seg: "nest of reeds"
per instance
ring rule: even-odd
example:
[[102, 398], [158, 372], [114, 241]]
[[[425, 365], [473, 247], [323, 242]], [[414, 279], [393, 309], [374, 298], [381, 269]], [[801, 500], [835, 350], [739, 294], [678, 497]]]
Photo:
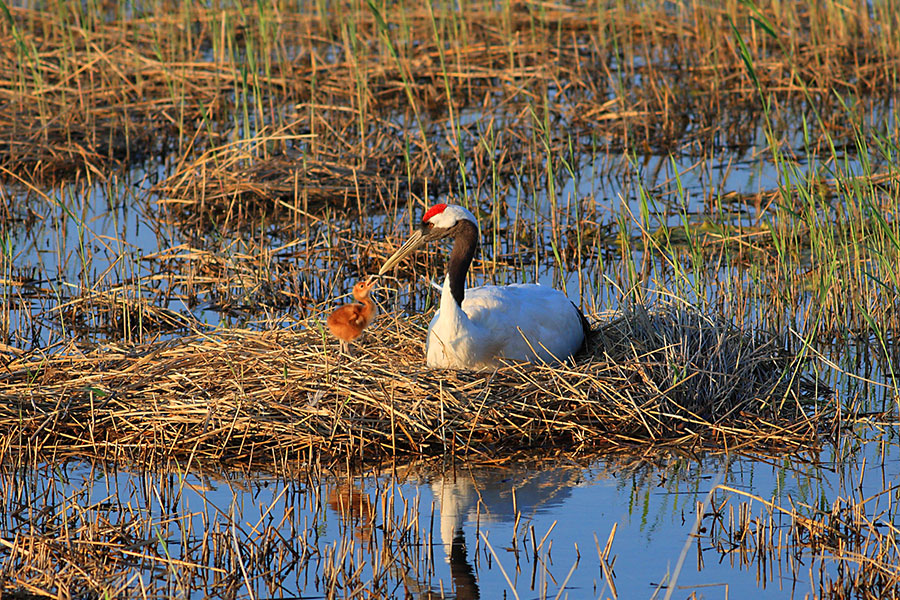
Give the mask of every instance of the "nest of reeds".
[[[805, 363], [787, 350], [785, 340], [773, 333], [762, 331], [747, 332], [725, 319], [688, 306], [672, 303], [661, 305], [651, 310], [639, 305], [632, 305], [620, 316], [598, 328], [590, 343], [590, 352], [595, 359], [602, 357], [607, 364], [619, 367], [622, 377], [636, 379], [641, 396], [650, 399], [657, 413], [671, 418], [655, 419], [656, 427], [646, 423], [647, 435], [654, 436], [663, 435], [675, 425], [676, 429], [688, 428], [690, 422], [724, 425], [745, 415], [761, 416], [774, 421], [800, 418], [808, 401], [830, 394], [830, 390], [805, 372]], [[682, 419], [685, 425], [676, 425]]]
[[778, 342], [777, 336], [747, 335], [734, 326], [687, 308], [668, 306], [656, 310], [632, 309], [596, 329], [586, 353], [570, 363], [555, 366], [512, 364], [487, 372], [458, 372], [427, 369], [423, 361], [424, 319], [381, 318], [351, 357], [337, 354], [335, 341], [323, 334], [320, 321], [306, 321], [302, 329], [269, 331], [222, 330], [135, 348], [107, 347], [83, 350], [73, 345], [50, 355], [35, 353], [10, 357], [0, 377], [0, 425], [5, 452], [29, 452], [37, 456], [95, 455], [108, 459], [144, 462], [174, 458], [233, 461], [261, 466], [272, 461], [325, 461], [448, 454], [486, 455], [537, 447], [585, 451], [604, 447], [652, 443], [761, 446], [810, 444], [827, 425], [828, 413], [813, 409], [813, 400], [827, 393]]

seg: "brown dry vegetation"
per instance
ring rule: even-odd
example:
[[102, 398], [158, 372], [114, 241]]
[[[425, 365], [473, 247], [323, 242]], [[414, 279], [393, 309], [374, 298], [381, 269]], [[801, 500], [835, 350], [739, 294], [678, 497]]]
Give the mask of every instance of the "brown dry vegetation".
[[[898, 15], [887, 6], [831, 6], [827, 11], [811, 4], [761, 3], [760, 12], [775, 25], [771, 34], [752, 20], [752, 11], [737, 2], [668, 5], [644, 2], [574, 6], [512, 2], [501, 11], [486, 3], [468, 4], [460, 14], [450, 7], [384, 7], [378, 16], [362, 1], [333, 5], [330, 10], [298, 12], [280, 3], [203, 8], [192, 4], [156, 2], [139, 18], [128, 18], [113, 4], [105, 14], [61, 3], [50, 10], [10, 7], [10, 19], [0, 19], [0, 90], [4, 90], [0, 112], [0, 165], [9, 176], [68, 177], [76, 169], [102, 171], [108, 164], [176, 150], [184, 167], [164, 190], [183, 200], [187, 178], [212, 189], [198, 194], [210, 201], [236, 181], [208, 166], [208, 155], [191, 156], [244, 141], [239, 151], [262, 162], [246, 171], [236, 196], [272, 189], [274, 198], [294, 197], [297, 178], [310, 190], [322, 176], [322, 194], [337, 200], [360, 193], [344, 185], [329, 191], [328, 169], [365, 174], [377, 172], [386, 187], [410, 178], [459, 186], [458, 170], [468, 171], [470, 181], [481, 182], [486, 165], [496, 161], [500, 174], [512, 172], [518, 161], [544, 159], [531, 134], [543, 128], [553, 147], [600, 145], [608, 150], [699, 151], [713, 142], [747, 148], [755, 144], [756, 127], [763, 118], [757, 90], [743, 66], [730, 24], [733, 20], [749, 48], [762, 90], [777, 108], [817, 109], [835, 141], [852, 141], [853, 133], [844, 120], [829, 117], [839, 105], [834, 93], [869, 100], [890, 98], [897, 88]], [[463, 147], [460, 131], [493, 126], [497, 135], [495, 148]], [[377, 19], [388, 22], [391, 39], [385, 38]], [[787, 120], [778, 120], [777, 131], [787, 131]], [[461, 115], [479, 116], [466, 125]]]
[[372, 330], [360, 357], [337, 356], [332, 339], [324, 337], [321, 323], [309, 322], [296, 331], [221, 331], [138, 347], [61, 348], [49, 355], [29, 355], [8, 361], [0, 382], [0, 423], [4, 430], [2, 456], [67, 457], [88, 455], [149, 465], [170, 459], [232, 462], [273, 470], [284, 464], [296, 465], [448, 454], [489, 457], [516, 449], [562, 447], [577, 453], [650, 443], [737, 449], [741, 447], [803, 447], [840, 424], [829, 411], [813, 411], [810, 402], [829, 392], [805, 374], [801, 361], [785, 353], [779, 340], [772, 336], [750, 335], [685, 308], [631, 312], [598, 328], [588, 355], [567, 366], [512, 365], [484, 373], [434, 371], [425, 367], [420, 346], [424, 324], [417, 320], [383, 320]]
[[[419, 321], [378, 330], [388, 336], [359, 369], [331, 364], [314, 319], [341, 284], [322, 280], [321, 269], [343, 278], [372, 271], [394, 244], [392, 220], [423, 197], [450, 190], [465, 197], [503, 199], [522, 182], [550, 196], [553, 251], [562, 267], [599, 272], [613, 229], [596, 213], [595, 198], [560, 208], [553, 194], [556, 174], [603, 155], [652, 151], [694, 154], [700, 161], [712, 147], [754, 148], [762, 119], [771, 138], [787, 131], [790, 116], [809, 115], [810, 146], [856, 142], [859, 131], [834, 117], [843, 97], [857, 96], [852, 112], [881, 105], [896, 87], [897, 15], [880, 5], [872, 10], [765, 3], [756, 12], [744, 5], [622, 3], [613, 7], [513, 3], [500, 10], [479, 2], [459, 12], [447, 7], [336, 5], [332, 11], [296, 11], [277, 3], [208, 8], [159, 1], [145, 14], [125, 14], [115, 2], [99, 13], [59, 3], [52, 11], [13, 7], [0, 25], [4, 103], [0, 103], [1, 168], [35, 200], [55, 204], [71, 218], [73, 210], [37, 182], [70, 177], [84, 190], [113, 180], [113, 162], [132, 163], [145, 152], [165, 155], [162, 180], [136, 194], [139, 205], [155, 199], [153, 218], [189, 242], [123, 262], [117, 245], [97, 233], [113, 265], [92, 281], [91, 250], [78, 249], [79, 282], [58, 288], [6, 264], [7, 297], [36, 339], [45, 321], [58, 320], [63, 333], [53, 345], [26, 352], [7, 347], [4, 381], [10, 445], [26, 439], [47, 454], [66, 454], [52, 428], [103, 430], [103, 453], [145, 461], [147, 435], [174, 455], [257, 461], [279, 446], [300, 457], [313, 449], [332, 457], [413, 454], [492, 448], [497, 430], [520, 445], [563, 444], [578, 448], [611, 442], [696, 439], [723, 445], [758, 439], [759, 426], [788, 441], [834, 428], [804, 410], [807, 357], [791, 358], [772, 340], [739, 334], [735, 352], [705, 346], [678, 356], [679, 336], [702, 339], [707, 325], [715, 338], [728, 329], [718, 317], [664, 324], [665, 336], [639, 312], [608, 325], [599, 358], [570, 372], [510, 367], [489, 377], [454, 375], [459, 422], [472, 424], [472, 432], [437, 432], [434, 422], [449, 405], [416, 382], [440, 379], [423, 371], [416, 345], [423, 334]], [[778, 240], [756, 241], [761, 228], [694, 237], [712, 264], [773, 263], [770, 313], [800, 305], [796, 275], [814, 224], [785, 221], [772, 227], [797, 241], [796, 260], [786, 259]], [[495, 201], [475, 211], [493, 226], [479, 277], [553, 260], [538, 225], [510, 217], [511, 206]], [[765, 210], [779, 202], [800, 213], [812, 192], [829, 198], [847, 182], [827, 181], [809, 190], [763, 192], [750, 198], [724, 194], [716, 201]], [[259, 319], [266, 333], [206, 331], [192, 316], [171, 309], [174, 299], [190, 310], [204, 303], [222, 315]], [[393, 417], [395, 395], [431, 401], [420, 421], [404, 429]], [[507, 398], [527, 397], [522, 414], [504, 425], [502, 411], [487, 418], [473, 410], [484, 393], [508, 410]], [[836, 316], [815, 321], [822, 330], [843, 323], [844, 289], [833, 288], [819, 305]], [[672, 231], [641, 231], [633, 237], [670, 260]], [[341, 229], [330, 217], [350, 210], [364, 222], [384, 213], [390, 225]], [[894, 171], [869, 177], [864, 184], [895, 191]], [[852, 269], [866, 296], [865, 263], [853, 259], [840, 268]], [[288, 311], [302, 316], [294, 332], [277, 331]], [[871, 310], [878, 323], [893, 323], [891, 304]], [[396, 346], [408, 372], [395, 375], [389, 346]], [[632, 240], [620, 229], [621, 261], [630, 262]], [[161, 343], [160, 335], [194, 330], [194, 334]], [[741, 58], [740, 40], [747, 45], [752, 70]], [[432, 255], [423, 255], [424, 272], [434, 272]], [[22, 222], [43, 218], [29, 206]], [[28, 403], [33, 410], [26, 423], [17, 416]], [[271, 250], [273, 230], [287, 242]], [[224, 430], [226, 413], [241, 418]], [[786, 286], [779, 264], [792, 270]], [[74, 449], [89, 447], [79, 433]], [[109, 345], [90, 347], [99, 334]], [[242, 404], [246, 388], [256, 404]], [[367, 401], [344, 414], [360, 396]]]
[[[728, 486], [718, 486], [713, 510], [705, 516], [712, 550], [717, 553], [716, 560], [727, 560], [734, 566], [755, 572], [760, 586], [772, 588], [781, 585], [784, 580], [805, 579], [811, 582], [818, 598], [839, 600], [849, 598], [872, 600], [895, 598], [900, 590], [900, 550], [896, 542], [896, 487], [886, 489], [869, 497], [862, 497], [852, 491], [846, 496], [836, 498], [828, 505], [810, 506], [800, 502], [782, 505]], [[705, 552], [698, 547], [699, 563], [702, 567]]]
[[[0, 328], [13, 333], [0, 340], [0, 463], [20, 465], [83, 457], [163, 469], [208, 466], [311, 477], [322, 466], [448, 455], [502, 463], [516, 450], [552, 449], [587, 458], [592, 451], [815, 450], [857, 425], [866, 397], [839, 398], [820, 382], [819, 342], [865, 340], [853, 376], [895, 400], [900, 277], [896, 105], [900, 68], [900, 9], [895, 2], [759, 2], [759, 12], [744, 2], [522, 2], [431, 5], [352, 2], [297, 6], [283, 2], [155, 2], [56, 2], [30, 9], [1, 3], [0, 50]], [[597, 321], [589, 353], [561, 367], [510, 365], [485, 374], [426, 370], [421, 345], [429, 299], [401, 290], [353, 359], [338, 356], [320, 321], [350, 278], [374, 271], [423, 204], [440, 195], [471, 204], [486, 233], [475, 277], [495, 281], [551, 264], [601, 281], [626, 307], [651, 282], [677, 299], [647, 311], [637, 305]], [[15, 473], [3, 480], [2, 551], [5, 595], [75, 597], [125, 593], [135, 571], [169, 570], [177, 584], [208, 576], [210, 594], [235, 594], [249, 574], [291, 573], [319, 559], [324, 590], [347, 597], [390, 595], [366, 588], [353, 540], [374, 549], [372, 530], [320, 555], [312, 528], [287, 541], [276, 527], [236, 540], [234, 519], [196, 534], [200, 544], [173, 561], [158, 530], [193, 526], [181, 514], [155, 518], [129, 503], [114, 523], [104, 501], [74, 515], [68, 489], [52, 502], [23, 494]], [[797, 573], [811, 554], [842, 566], [817, 572], [820, 598], [895, 597], [899, 586], [894, 487], [877, 495], [786, 507], [756, 496], [735, 515], [718, 495], [707, 514], [714, 551], [770, 581], [773, 564]], [[659, 225], [599, 197], [560, 199], [557, 186], [587, 166], [605, 177], [641, 170], [641, 156], [689, 156], [693, 170], [764, 154], [784, 181], [755, 195], [711, 188], [701, 201], [711, 222]], [[433, 571], [414, 516], [382, 522], [382, 558], [371, 569], [387, 578]], [[672, 208], [685, 201], [675, 177], [650, 174], [623, 193]], [[148, 254], [135, 251], [125, 227], [127, 210], [143, 211], [161, 243]], [[786, 336], [743, 330], [730, 323], [749, 314], [784, 332], [800, 313], [801, 331]], [[519, 217], [522, 189], [551, 203], [540, 222]], [[691, 293], [722, 310], [687, 308], [669, 285], [690, 279]], [[92, 208], [102, 196], [113, 215], [113, 231], [94, 229]], [[417, 256], [416, 273], [437, 273], [440, 249]], [[213, 331], [191, 314], [200, 306], [218, 314], [225, 325]], [[59, 268], [18, 264], [31, 250]], [[349, 492], [332, 503], [372, 511]], [[175, 485], [162, 493], [174, 506], [182, 490]], [[861, 157], [862, 171], [842, 162], [849, 155]]]

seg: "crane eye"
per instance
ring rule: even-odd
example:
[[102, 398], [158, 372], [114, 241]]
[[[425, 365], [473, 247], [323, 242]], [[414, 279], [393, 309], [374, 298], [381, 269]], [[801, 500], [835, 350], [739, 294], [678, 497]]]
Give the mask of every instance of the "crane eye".
[[429, 229], [433, 229], [434, 225], [434, 223], [430, 222], [428, 222], [427, 221], [426, 226]]

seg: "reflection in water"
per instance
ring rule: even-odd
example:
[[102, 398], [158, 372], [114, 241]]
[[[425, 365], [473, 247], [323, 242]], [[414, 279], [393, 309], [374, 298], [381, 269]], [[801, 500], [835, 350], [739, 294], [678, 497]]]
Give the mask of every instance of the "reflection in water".
[[431, 488], [439, 506], [441, 538], [448, 557], [458, 530], [467, 522], [497, 523], [515, 521], [520, 514], [527, 518], [539, 511], [547, 512], [570, 496], [571, 488], [581, 480], [581, 468], [561, 467], [539, 470], [520, 464], [502, 468], [484, 469], [456, 469], [443, 473], [436, 473], [431, 476]]
[[[343, 483], [332, 488], [328, 494], [328, 505], [340, 518], [357, 540], [368, 545], [370, 551], [391, 554], [390, 558], [397, 566], [394, 571], [407, 593], [417, 598], [427, 599], [447, 597], [440, 589], [435, 590], [429, 585], [430, 577], [409, 566], [402, 557], [394, 555], [391, 546], [386, 544], [379, 548], [370, 542], [376, 541], [376, 512], [369, 495], [354, 483]], [[474, 567], [469, 561], [464, 534], [461, 525], [451, 534], [452, 540], [445, 539], [447, 553], [446, 561], [449, 565], [453, 589], [456, 600], [474, 600], [480, 598], [480, 594]], [[442, 535], [444, 530], [444, 517], [441, 513]]]
[[[414, 464], [377, 475], [321, 481], [313, 476], [274, 478], [247, 473], [186, 473], [176, 470], [125, 471], [97, 463], [69, 463], [16, 468], [0, 464], [0, 593], [14, 595], [25, 589], [48, 596], [171, 598], [371, 597], [376, 598], [521, 598], [648, 597], [672, 574], [683, 547], [696, 545], [677, 581], [679, 598], [701, 588], [708, 598], [716, 585], [738, 598], [760, 593], [782, 598], [821, 597], [821, 585], [854, 585], [834, 568], [850, 559], [831, 560], [819, 548], [835, 553], [831, 543], [859, 539], [876, 540], [865, 559], [889, 571], [891, 535], [859, 538], [840, 517], [851, 513], [880, 527], [895, 518], [896, 509], [884, 514], [877, 501], [882, 478], [857, 476], [863, 454], [834, 463], [835, 471], [786, 459], [768, 466], [758, 460], [712, 461], [677, 459], [635, 467], [604, 459], [581, 466], [550, 461], [437, 470]], [[700, 503], [714, 485], [713, 474], [723, 472], [729, 492], [719, 491], [702, 523], [708, 532], [695, 540], [689, 533]], [[795, 521], [769, 507], [777, 505], [802, 512]], [[753, 544], [781, 538], [789, 543], [774, 549]], [[886, 459], [873, 453], [869, 470], [877, 471]], [[807, 508], [834, 504], [832, 511], [818, 512]], [[767, 570], [759, 580], [754, 556]], [[893, 490], [885, 500], [899, 506]]]
[[[428, 482], [438, 513], [443, 563], [448, 564], [453, 597], [462, 600], [481, 597], [476, 570], [470, 559], [470, 549], [467, 545], [466, 529], [489, 529], [492, 524], [517, 523], [521, 526], [536, 519], [541, 514], [551, 514], [571, 496], [571, 490], [584, 478], [582, 466], [553, 464], [552, 468], [542, 468], [537, 464], [517, 463], [498, 468], [476, 468], [468, 467], [437, 470], [409, 468], [404, 476], [408, 482]], [[389, 544], [378, 545], [376, 509], [369, 494], [356, 481], [340, 483], [327, 492], [328, 506], [339, 516], [349, 535], [369, 546], [372, 552], [392, 552]], [[420, 570], [404, 557], [393, 555], [389, 558], [396, 566], [394, 571], [408, 593], [417, 598], [447, 597], [449, 591], [431, 583], [430, 569]]]
[[449, 559], [451, 575], [456, 592], [456, 600], [474, 600], [480, 598], [480, 594], [474, 569], [468, 560], [464, 534], [460, 527], [454, 536]]
[[376, 514], [369, 496], [354, 485], [349, 484], [339, 485], [330, 490], [328, 494], [328, 504], [332, 509], [354, 533], [357, 539], [365, 544], [373, 540], [373, 528]]
[[523, 515], [528, 517], [539, 511], [550, 511], [570, 495], [570, 488], [580, 480], [580, 469], [556, 468], [536, 472], [521, 464], [506, 468], [483, 469], [453, 469], [446, 472], [431, 474], [430, 486], [439, 508], [441, 539], [458, 600], [479, 598], [480, 594], [474, 568], [469, 562], [464, 527], [472, 523], [485, 524], [516, 521]]

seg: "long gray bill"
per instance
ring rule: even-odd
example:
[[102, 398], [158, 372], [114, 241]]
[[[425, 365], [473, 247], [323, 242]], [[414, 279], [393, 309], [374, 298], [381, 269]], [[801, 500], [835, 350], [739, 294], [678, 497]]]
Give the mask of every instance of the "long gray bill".
[[379, 276], [383, 275], [395, 266], [402, 260], [425, 244], [424, 236], [421, 230], [416, 230], [393, 255], [388, 258], [381, 267], [378, 273]]

